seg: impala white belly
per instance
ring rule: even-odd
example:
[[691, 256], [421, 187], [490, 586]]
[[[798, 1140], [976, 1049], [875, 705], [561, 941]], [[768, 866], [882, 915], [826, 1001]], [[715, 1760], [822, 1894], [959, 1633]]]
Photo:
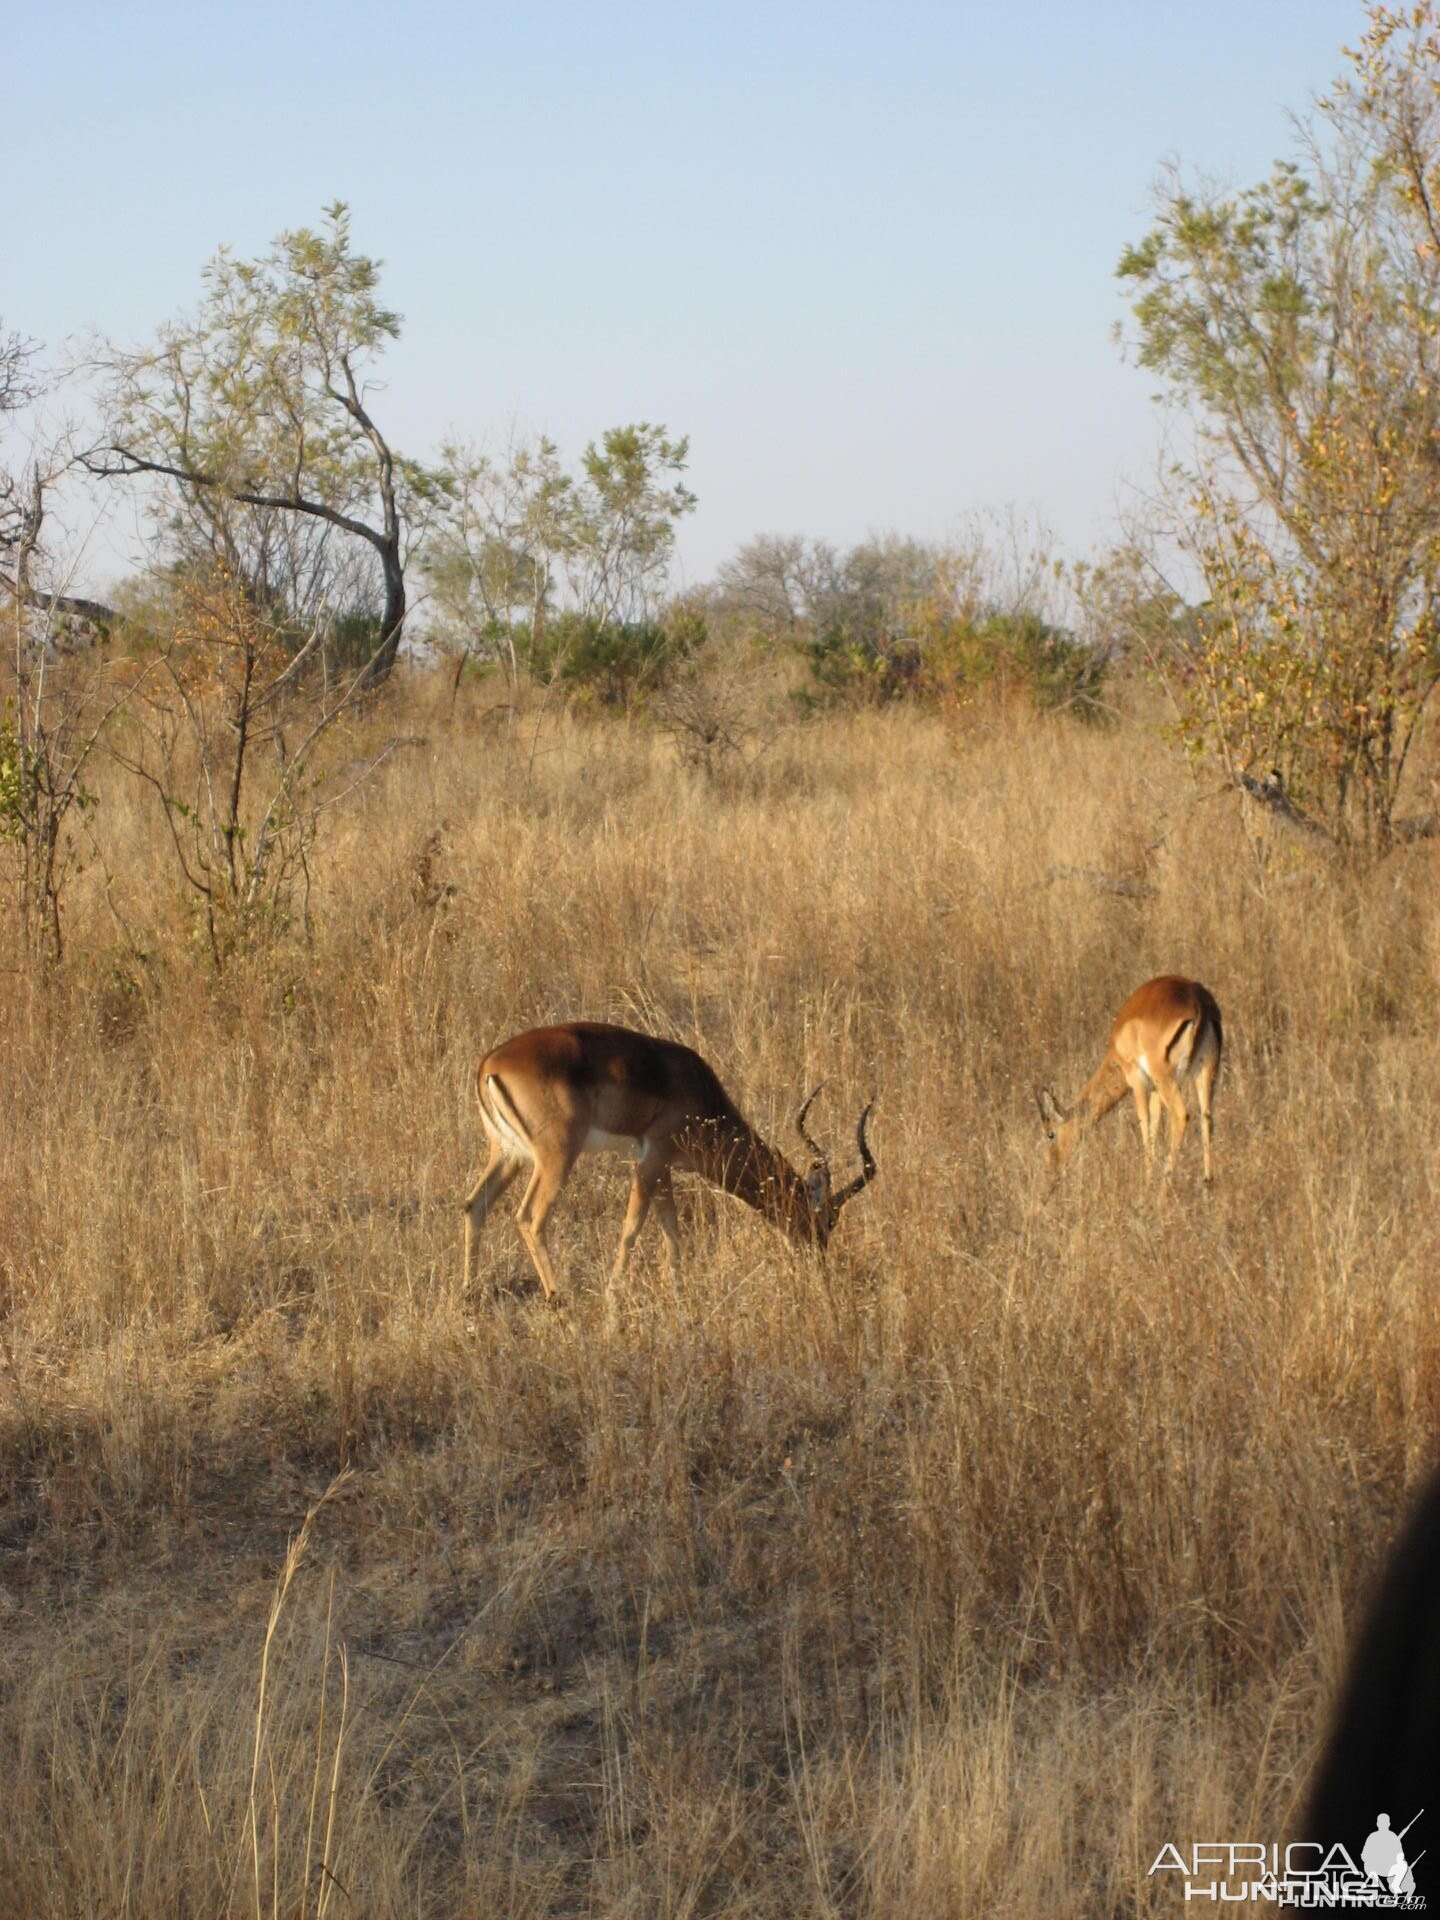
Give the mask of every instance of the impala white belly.
[[588, 1131], [582, 1146], [582, 1152], [614, 1152], [639, 1157], [641, 1152], [641, 1144], [634, 1136], [611, 1134], [593, 1125]]

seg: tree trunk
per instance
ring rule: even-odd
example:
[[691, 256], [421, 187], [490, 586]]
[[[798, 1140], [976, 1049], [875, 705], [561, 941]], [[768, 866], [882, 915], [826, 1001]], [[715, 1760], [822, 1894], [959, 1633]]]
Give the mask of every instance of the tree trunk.
[[383, 572], [385, 598], [380, 641], [363, 674], [363, 685], [376, 686], [387, 680], [398, 656], [407, 610], [406, 586], [398, 538], [377, 545]]

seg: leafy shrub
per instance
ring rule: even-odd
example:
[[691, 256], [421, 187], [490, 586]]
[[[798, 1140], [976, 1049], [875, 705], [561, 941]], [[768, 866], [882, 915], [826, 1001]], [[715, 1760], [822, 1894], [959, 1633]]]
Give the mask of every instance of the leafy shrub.
[[929, 639], [924, 649], [926, 685], [933, 693], [952, 698], [972, 696], [982, 689], [1021, 692], [1038, 711], [1073, 710], [1079, 717], [1094, 719], [1100, 715], [1107, 664], [1102, 655], [1034, 613], [994, 613], [974, 621], [959, 620], [948, 623]]
[[920, 690], [924, 665], [921, 647], [913, 637], [841, 618], [800, 643], [816, 688], [822, 694], [877, 705]]
[[361, 608], [350, 608], [339, 613], [331, 621], [325, 636], [325, 658], [332, 671], [345, 675], [360, 672], [374, 659], [380, 647], [384, 626], [383, 618], [375, 612]]
[[523, 663], [535, 678], [557, 684], [608, 709], [629, 709], [666, 682], [680, 663], [694, 657], [706, 642], [704, 616], [694, 609], [683, 609], [655, 620], [615, 621], [567, 611], [553, 617], [540, 633], [522, 629], [519, 651]]
[[938, 615], [921, 606], [903, 630], [837, 623], [800, 643], [816, 688], [810, 700], [826, 695], [879, 705], [904, 696], [952, 702], [971, 699], [982, 691], [1019, 694], [1039, 711], [1069, 709], [1088, 719], [1099, 716], [1107, 663], [1101, 654], [1034, 613], [990, 613], [974, 618]]

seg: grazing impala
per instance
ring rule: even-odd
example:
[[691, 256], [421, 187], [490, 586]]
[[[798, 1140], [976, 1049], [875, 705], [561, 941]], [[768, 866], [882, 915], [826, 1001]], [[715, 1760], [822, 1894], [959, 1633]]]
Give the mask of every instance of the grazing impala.
[[1106, 1055], [1071, 1109], [1063, 1109], [1048, 1088], [1036, 1095], [1050, 1143], [1048, 1162], [1054, 1172], [1068, 1159], [1080, 1139], [1123, 1099], [1128, 1086], [1135, 1100], [1149, 1176], [1158, 1139], [1162, 1108], [1170, 1117], [1170, 1143], [1166, 1172], [1172, 1173], [1189, 1118], [1183, 1088], [1193, 1083], [1200, 1108], [1205, 1182], [1212, 1181], [1212, 1092], [1220, 1064], [1223, 1040], [1220, 1010], [1212, 994], [1196, 981], [1164, 975], [1141, 986], [1123, 1005], [1113, 1025]]
[[530, 1174], [515, 1220], [547, 1297], [558, 1292], [545, 1241], [547, 1219], [576, 1159], [589, 1150], [635, 1151], [637, 1159], [611, 1286], [623, 1270], [653, 1200], [658, 1212], [672, 1269], [678, 1262], [680, 1246], [671, 1177], [674, 1170], [693, 1171], [756, 1209], [795, 1241], [824, 1249], [841, 1208], [873, 1178], [877, 1168], [864, 1135], [870, 1104], [861, 1113], [857, 1136], [862, 1172], [835, 1192], [828, 1162], [804, 1129], [818, 1087], [800, 1110], [796, 1128], [816, 1159], [803, 1177], [748, 1125], [705, 1060], [683, 1045], [612, 1026], [582, 1022], [524, 1032], [479, 1059], [476, 1070], [479, 1107], [491, 1150], [489, 1159], [465, 1205], [464, 1280], [469, 1285], [476, 1234], [493, 1203], [527, 1166]]

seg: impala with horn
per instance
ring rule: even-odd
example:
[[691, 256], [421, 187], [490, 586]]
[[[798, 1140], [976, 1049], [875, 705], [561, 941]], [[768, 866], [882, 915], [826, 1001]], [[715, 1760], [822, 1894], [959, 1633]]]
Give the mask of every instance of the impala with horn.
[[591, 1150], [634, 1152], [636, 1160], [624, 1225], [609, 1285], [618, 1280], [653, 1202], [660, 1221], [672, 1269], [678, 1265], [680, 1244], [672, 1181], [674, 1171], [691, 1171], [748, 1204], [798, 1244], [825, 1248], [842, 1207], [872, 1180], [877, 1168], [865, 1136], [873, 1099], [861, 1113], [856, 1136], [862, 1171], [837, 1191], [827, 1159], [804, 1128], [818, 1086], [800, 1109], [796, 1129], [815, 1158], [803, 1176], [747, 1123], [704, 1058], [681, 1044], [613, 1026], [579, 1022], [523, 1032], [482, 1057], [476, 1067], [477, 1097], [491, 1155], [465, 1203], [464, 1282], [470, 1283], [477, 1233], [491, 1207], [524, 1169], [529, 1175], [516, 1217], [519, 1233], [548, 1298], [558, 1291], [545, 1240], [548, 1217], [578, 1157]]

